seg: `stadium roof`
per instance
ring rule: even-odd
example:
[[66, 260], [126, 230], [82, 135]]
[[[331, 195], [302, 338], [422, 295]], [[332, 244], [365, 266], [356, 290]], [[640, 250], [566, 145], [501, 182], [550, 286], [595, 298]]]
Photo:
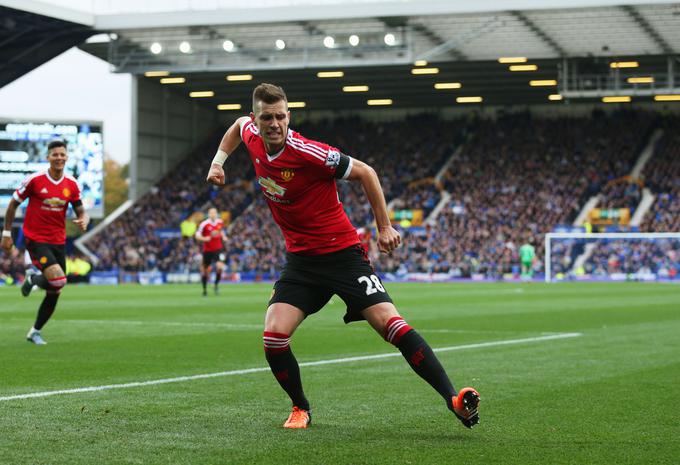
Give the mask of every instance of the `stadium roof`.
[[81, 43], [95, 32], [91, 27], [81, 24], [16, 9], [0, 6], [0, 87], [22, 76], [43, 63], [71, 48]]
[[[485, 103], [540, 103], [559, 88], [549, 82], [572, 74], [575, 81], [609, 85], [613, 75], [624, 79], [638, 76], [655, 77], [652, 86], [674, 88], [675, 64], [680, 48], [680, 4], [666, 1], [637, 1], [635, 6], [619, 6], [616, 1], [576, 0], [447, 1], [443, 0], [267, 0], [256, 3], [230, 0], [203, 2], [136, 1], [118, 2], [86, 2], [91, 8], [85, 12], [60, 8], [59, 12], [106, 32], [103, 42], [84, 44], [82, 48], [113, 63], [115, 71], [139, 74], [149, 71], [162, 71], [187, 80], [173, 87], [180, 92], [212, 91], [214, 96], [201, 98], [211, 105], [231, 103], [248, 104], [243, 98], [257, 81], [277, 81], [289, 91], [291, 100], [305, 100], [309, 108], [331, 109], [365, 107], [368, 99], [391, 99], [395, 107], [450, 105], [458, 97], [482, 96]], [[511, 72], [508, 65], [497, 62], [500, 57], [526, 57], [526, 64], [537, 65], [537, 71]], [[413, 63], [420, 60], [429, 62], [424, 68], [438, 67], [438, 74], [412, 74]], [[611, 71], [611, 61], [638, 61], [639, 68]], [[36, 11], [44, 11], [46, 2], [12, 0]], [[317, 71], [343, 71], [343, 78], [318, 79]], [[341, 88], [352, 85], [369, 86], [366, 93], [346, 93]], [[436, 90], [434, 83], [461, 83], [458, 89]], [[227, 75], [252, 75], [252, 81], [227, 81]], [[285, 40], [285, 48], [276, 49], [275, 41]], [[358, 37], [358, 45], [349, 44], [350, 36]], [[543, 86], [530, 86], [530, 81], [542, 81]], [[178, 9], [179, 4], [192, 7]]]

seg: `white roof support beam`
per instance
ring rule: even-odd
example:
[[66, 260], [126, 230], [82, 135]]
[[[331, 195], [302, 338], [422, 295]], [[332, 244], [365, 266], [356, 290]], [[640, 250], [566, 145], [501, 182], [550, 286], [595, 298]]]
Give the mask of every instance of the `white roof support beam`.
[[490, 32], [503, 25], [504, 22], [496, 18], [494, 18], [489, 20], [467, 33], [456, 36], [449, 40], [431, 49], [417, 55], [415, 60], [427, 60], [456, 49], [459, 46], [464, 44], [468, 41], [479, 36]]

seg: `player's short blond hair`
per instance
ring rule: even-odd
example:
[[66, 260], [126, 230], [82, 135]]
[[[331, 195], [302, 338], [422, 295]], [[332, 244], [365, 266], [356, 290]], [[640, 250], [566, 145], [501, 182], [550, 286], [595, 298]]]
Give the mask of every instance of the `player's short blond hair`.
[[279, 86], [268, 83], [261, 83], [254, 89], [252, 99], [253, 113], [257, 113], [257, 103], [262, 102], [268, 104], [276, 103], [282, 100], [287, 103], [287, 97], [283, 89]]

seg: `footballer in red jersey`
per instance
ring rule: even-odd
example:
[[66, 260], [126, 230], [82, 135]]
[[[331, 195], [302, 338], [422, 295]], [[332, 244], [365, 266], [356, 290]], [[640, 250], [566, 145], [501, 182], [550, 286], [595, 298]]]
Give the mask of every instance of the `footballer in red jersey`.
[[14, 193], [6, 211], [1, 245], [4, 250], [9, 252], [13, 245], [11, 229], [17, 207], [25, 200], [29, 200], [23, 224], [23, 230], [26, 241], [26, 248], [34, 265], [42, 272], [38, 274], [27, 275], [21, 289], [22, 295], [28, 296], [35, 285], [47, 291], [39, 309], [35, 323], [27, 335], [27, 340], [37, 345], [46, 345], [40, 331], [54, 312], [61, 291], [67, 281], [65, 274], [65, 243], [66, 239], [65, 218], [69, 203], [78, 217], [73, 221], [82, 231], [86, 230], [90, 218], [86, 215], [80, 196], [80, 187], [73, 177], [64, 173], [65, 164], [68, 159], [66, 144], [61, 141], [53, 141], [48, 146], [47, 159], [50, 165], [48, 170], [29, 175]]
[[225, 265], [224, 243], [227, 239], [224, 230], [224, 224], [222, 219], [218, 217], [218, 213], [216, 208], [210, 208], [208, 211], [208, 218], [201, 222], [195, 234], [195, 239], [203, 244], [203, 257], [200, 270], [202, 278], [203, 296], [207, 296], [207, 282], [212, 266], [212, 262], [216, 263], [214, 287], [215, 294], [218, 294], [218, 287]]
[[285, 92], [280, 87], [270, 84], [261, 84], [253, 91], [253, 111], [249, 117], [238, 118], [223, 137], [208, 174], [207, 181], [222, 186], [226, 178], [222, 164], [241, 142], [245, 144], [255, 170], [256, 180], [286, 241], [286, 263], [277, 282], [266, 313], [263, 339], [266, 358], [276, 379], [293, 402], [292, 412], [284, 424], [284, 428], [306, 428], [311, 422], [310, 405], [303, 391], [298, 363], [290, 348], [290, 337], [306, 317], [320, 310], [335, 293], [347, 304], [345, 322], [365, 320], [387, 341], [397, 347], [413, 370], [441, 395], [446, 405], [464, 425], [470, 428], [478, 422], [479, 395], [472, 387], [456, 391], [443, 368], [427, 342], [401, 317], [361, 246], [357, 233], [344, 212], [336, 187], [336, 180], [342, 179], [361, 183], [374, 215], [377, 227], [377, 244], [380, 252], [389, 253], [400, 244], [401, 238], [390, 222], [383, 193], [377, 173], [368, 165], [343, 153], [337, 148], [306, 138], [289, 128], [290, 117]]

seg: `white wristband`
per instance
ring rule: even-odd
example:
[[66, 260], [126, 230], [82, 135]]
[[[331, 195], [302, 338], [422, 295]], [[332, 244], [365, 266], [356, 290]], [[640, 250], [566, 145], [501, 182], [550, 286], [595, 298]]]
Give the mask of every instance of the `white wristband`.
[[12, 236], [11, 231], [7, 230], [3, 230], [2, 233], [2, 237], [7, 237], [11, 238]]
[[228, 154], [219, 148], [212, 161], [213, 164], [218, 164], [222, 166], [228, 158], [229, 154]]

